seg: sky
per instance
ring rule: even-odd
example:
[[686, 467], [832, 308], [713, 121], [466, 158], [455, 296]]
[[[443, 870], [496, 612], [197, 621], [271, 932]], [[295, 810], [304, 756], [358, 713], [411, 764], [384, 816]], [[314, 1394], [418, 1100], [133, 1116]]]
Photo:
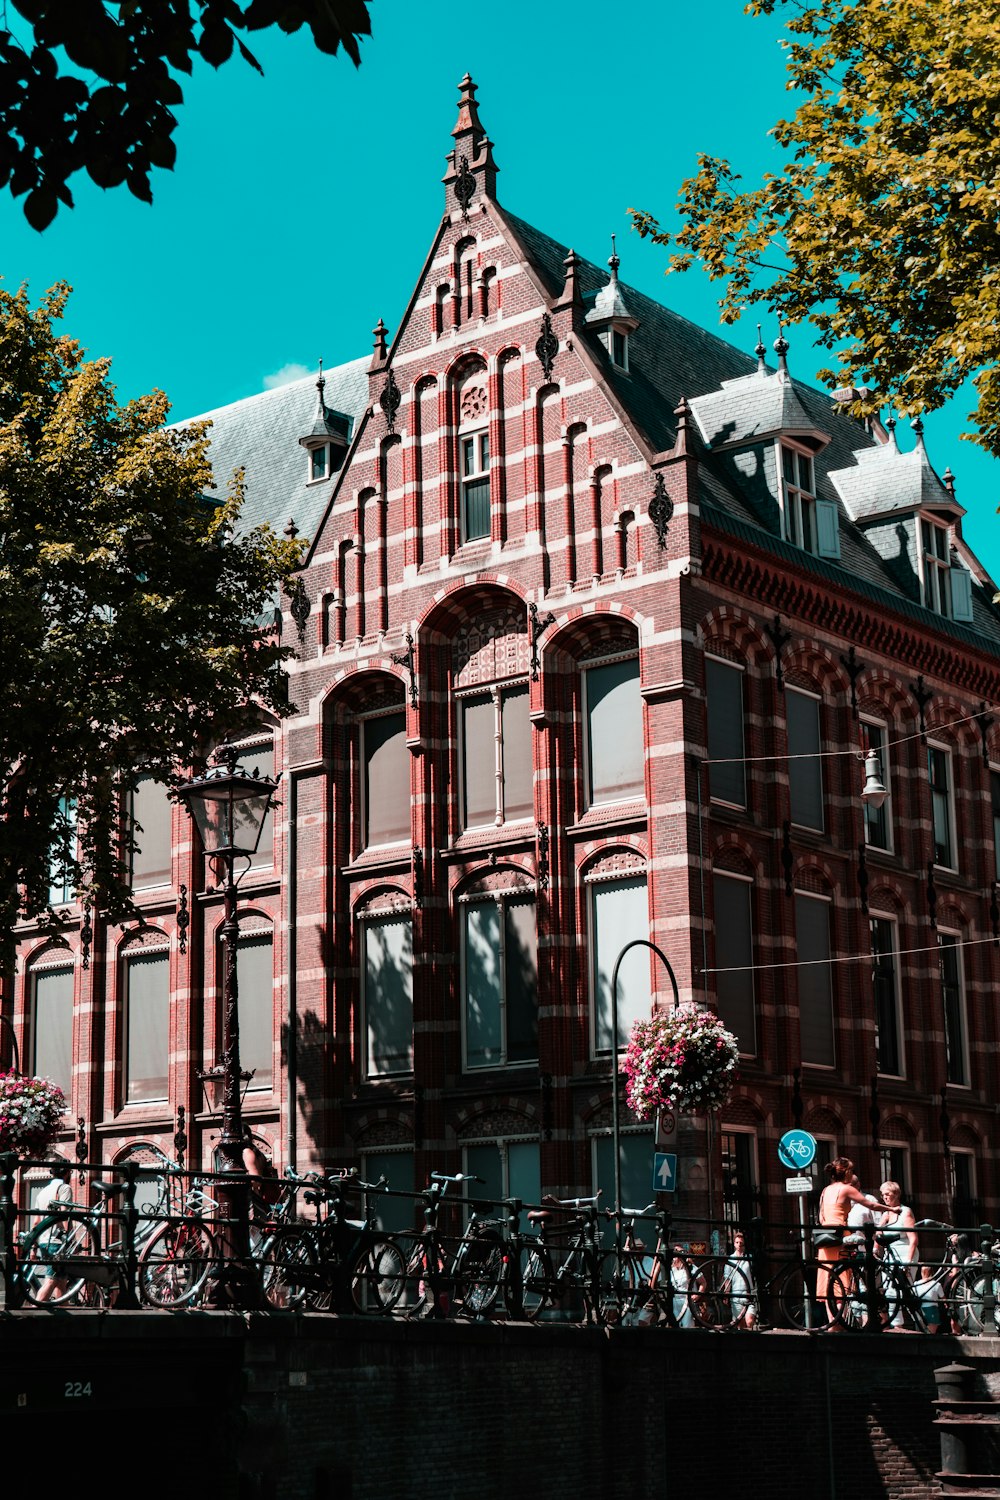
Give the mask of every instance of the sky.
[[[74, 287], [64, 326], [95, 356], [110, 355], [122, 399], [159, 387], [169, 394], [177, 420], [195, 416], [295, 375], [369, 354], [378, 317], [395, 331], [444, 208], [442, 177], [456, 115], [459, 81], [467, 70], [478, 84], [481, 119], [495, 146], [500, 202], [592, 261], [606, 260], [616, 232], [622, 279], [750, 352], [756, 341], [756, 317], [726, 330], [718, 324], [718, 288], [697, 272], [664, 278], [665, 254], [630, 231], [629, 206], [647, 208], [668, 223], [679, 185], [702, 152], [727, 157], [750, 185], [782, 164], [768, 129], [793, 106], [786, 92], [779, 19], [746, 17], [742, 0], [636, 0], [624, 8], [582, 0], [569, 8], [544, 0], [505, 0], [493, 7], [371, 0], [373, 35], [362, 43], [362, 66], [318, 54], [307, 34], [258, 33], [250, 42], [266, 77], [236, 58], [216, 72], [201, 63], [183, 84], [176, 171], [154, 174], [152, 207], [132, 199], [124, 189], [103, 192], [81, 175], [71, 180], [76, 204], [40, 235], [26, 225], [19, 203], [0, 193], [0, 274], [8, 291], [27, 281], [34, 299], [58, 279]], [[926, 422], [927, 451], [939, 474], [950, 464], [967, 515], [963, 533], [992, 576], [1000, 580], [1000, 465], [960, 438], [971, 402], [958, 399]], [[803, 329], [790, 331], [790, 368], [806, 380], [825, 362]], [[913, 445], [901, 422], [900, 447]], [[764, 324], [768, 346], [778, 332]]]

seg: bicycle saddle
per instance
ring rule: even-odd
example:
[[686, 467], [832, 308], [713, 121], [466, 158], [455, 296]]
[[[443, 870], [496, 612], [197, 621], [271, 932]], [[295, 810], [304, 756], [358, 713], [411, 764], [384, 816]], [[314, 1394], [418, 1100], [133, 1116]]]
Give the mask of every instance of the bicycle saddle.
[[124, 1190], [124, 1184], [120, 1183], [112, 1183], [101, 1180], [96, 1180], [93, 1185], [96, 1191], [104, 1196], [109, 1197], [122, 1193]]

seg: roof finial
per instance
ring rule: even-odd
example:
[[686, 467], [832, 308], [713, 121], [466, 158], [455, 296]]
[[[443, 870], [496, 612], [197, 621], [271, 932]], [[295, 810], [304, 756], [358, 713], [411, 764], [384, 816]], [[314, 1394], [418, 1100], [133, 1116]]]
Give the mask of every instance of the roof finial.
[[612, 254], [608, 261], [612, 280], [617, 280], [617, 274], [620, 263], [620, 259], [617, 255], [616, 250], [616, 233], [611, 233], [612, 249]]
[[784, 335], [784, 325], [779, 318], [778, 323], [779, 334], [773, 345], [774, 350], [778, 357], [778, 374], [788, 376], [787, 357], [790, 346]]
[[922, 418], [919, 413], [913, 419], [911, 423], [911, 427], [916, 439], [916, 448], [921, 449], [925, 448], [923, 439], [924, 429]]
[[563, 291], [559, 299], [554, 305], [554, 310], [564, 306], [579, 308], [582, 304], [582, 297], [578, 280], [578, 272], [580, 260], [575, 251], [571, 248], [563, 263], [565, 271], [565, 279]]
[[369, 368], [373, 370], [381, 368], [387, 362], [387, 329], [381, 316], [372, 332], [374, 339], [374, 347], [372, 359]]
[[467, 71], [459, 85], [460, 95], [458, 120], [452, 132], [454, 138], [473, 131], [477, 140], [484, 132], [478, 116], [478, 105], [475, 96], [478, 89]]
[[319, 360], [318, 378], [316, 383], [316, 387], [318, 394], [318, 410], [322, 413], [325, 409], [325, 381], [323, 371], [323, 357], [320, 355]]
[[898, 444], [895, 433], [897, 423], [895, 417], [890, 413], [885, 422], [885, 427], [888, 433], [890, 445], [898, 452]]
[[942, 479], [950, 497], [954, 500], [955, 490], [955, 477], [949, 466], [945, 470]]
[[293, 517], [290, 516], [284, 529], [284, 535], [290, 540], [294, 540], [298, 535], [298, 528]]
[[757, 357], [758, 363], [757, 372], [761, 374], [767, 373], [766, 366], [766, 347], [763, 342], [761, 324], [757, 324], [758, 341], [753, 351]]

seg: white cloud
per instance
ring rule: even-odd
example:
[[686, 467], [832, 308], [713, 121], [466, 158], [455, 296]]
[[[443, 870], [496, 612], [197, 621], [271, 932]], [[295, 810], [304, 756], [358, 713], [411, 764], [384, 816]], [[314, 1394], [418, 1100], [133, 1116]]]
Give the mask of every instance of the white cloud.
[[288, 363], [273, 373], [266, 375], [263, 379], [263, 389], [271, 390], [305, 378], [312, 373], [307, 366], [297, 363]]

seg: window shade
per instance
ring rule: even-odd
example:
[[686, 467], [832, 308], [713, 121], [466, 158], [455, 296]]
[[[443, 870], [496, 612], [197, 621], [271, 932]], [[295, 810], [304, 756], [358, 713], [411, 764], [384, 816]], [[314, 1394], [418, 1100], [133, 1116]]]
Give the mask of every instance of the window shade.
[[243, 937], [237, 945], [237, 970], [241, 1067], [256, 1070], [249, 1087], [253, 1089], [270, 1089], [273, 1079], [274, 1024], [273, 944], [270, 933]]
[[751, 914], [751, 886], [749, 882], [719, 873], [713, 879], [716, 967], [723, 971], [716, 974], [718, 1012], [725, 1024], [738, 1037], [741, 1053], [756, 1054], [755, 1009], [753, 974], [749, 967], [753, 961]]
[[134, 890], [169, 884], [171, 873], [171, 831], [172, 809], [166, 786], [150, 777], [142, 777], [131, 796], [131, 811], [134, 834], [138, 846], [132, 854], [132, 886]]
[[72, 1081], [72, 1044], [74, 976], [72, 969], [37, 970], [33, 978], [34, 999], [32, 1025], [33, 1053], [32, 1068], [35, 1076], [46, 1077], [59, 1086], [69, 1101]]
[[590, 798], [592, 802], [625, 800], [644, 796], [643, 731], [638, 658], [589, 669], [586, 674], [587, 731]]
[[711, 762], [729, 762], [709, 765], [709, 789], [712, 798], [742, 807], [746, 805], [746, 786], [744, 757], [744, 673], [738, 667], [707, 657], [705, 662], [706, 680], [708, 732], [708, 757]]
[[835, 1062], [833, 1011], [831, 972], [828, 961], [830, 957], [830, 908], [827, 902], [797, 893], [795, 899], [796, 935], [799, 964], [798, 975], [800, 1018], [801, 1056], [803, 1063], [833, 1067]]
[[528, 686], [503, 689], [501, 708], [503, 771], [503, 810], [505, 821], [532, 818], [534, 811], [532, 749]]
[[365, 846], [410, 842], [410, 792], [409, 761], [405, 740], [405, 714], [400, 712], [382, 717], [364, 720], [362, 726], [365, 782], [364, 788], [365, 826]]
[[[273, 742], [239, 752], [239, 765], [252, 774], [256, 770], [261, 776], [274, 777], [274, 751]], [[269, 868], [273, 862], [273, 811], [269, 808], [263, 824], [257, 849], [252, 859], [253, 867]]]
[[167, 1099], [169, 1036], [169, 954], [162, 952], [137, 954], [127, 959], [125, 969], [126, 991], [125, 999], [126, 1021], [126, 1096], [128, 1103]]
[[816, 699], [788, 687], [785, 694], [787, 719], [791, 813], [792, 822], [801, 826], [822, 830], [824, 826], [822, 766], [819, 756], [820, 744], [819, 704]]
[[[596, 884], [591, 888], [592, 910], [592, 954], [594, 985], [593, 999], [596, 1049], [600, 1052], [611, 1052], [612, 977], [617, 958], [627, 943], [637, 938], [649, 939], [649, 911], [645, 877]], [[626, 955], [619, 972], [618, 995], [619, 1049], [627, 1045], [633, 1022], [639, 1018], [647, 1019], [651, 1013], [650, 950], [636, 947]]]
[[412, 940], [411, 920], [408, 916], [377, 921], [367, 921], [362, 924], [365, 962], [364, 1007], [367, 1042], [367, 1073], [371, 1075], [411, 1072], [413, 1067]]
[[462, 699], [463, 727], [463, 778], [465, 827], [475, 827], [495, 823], [497, 807], [495, 725], [495, 712], [492, 696]]

